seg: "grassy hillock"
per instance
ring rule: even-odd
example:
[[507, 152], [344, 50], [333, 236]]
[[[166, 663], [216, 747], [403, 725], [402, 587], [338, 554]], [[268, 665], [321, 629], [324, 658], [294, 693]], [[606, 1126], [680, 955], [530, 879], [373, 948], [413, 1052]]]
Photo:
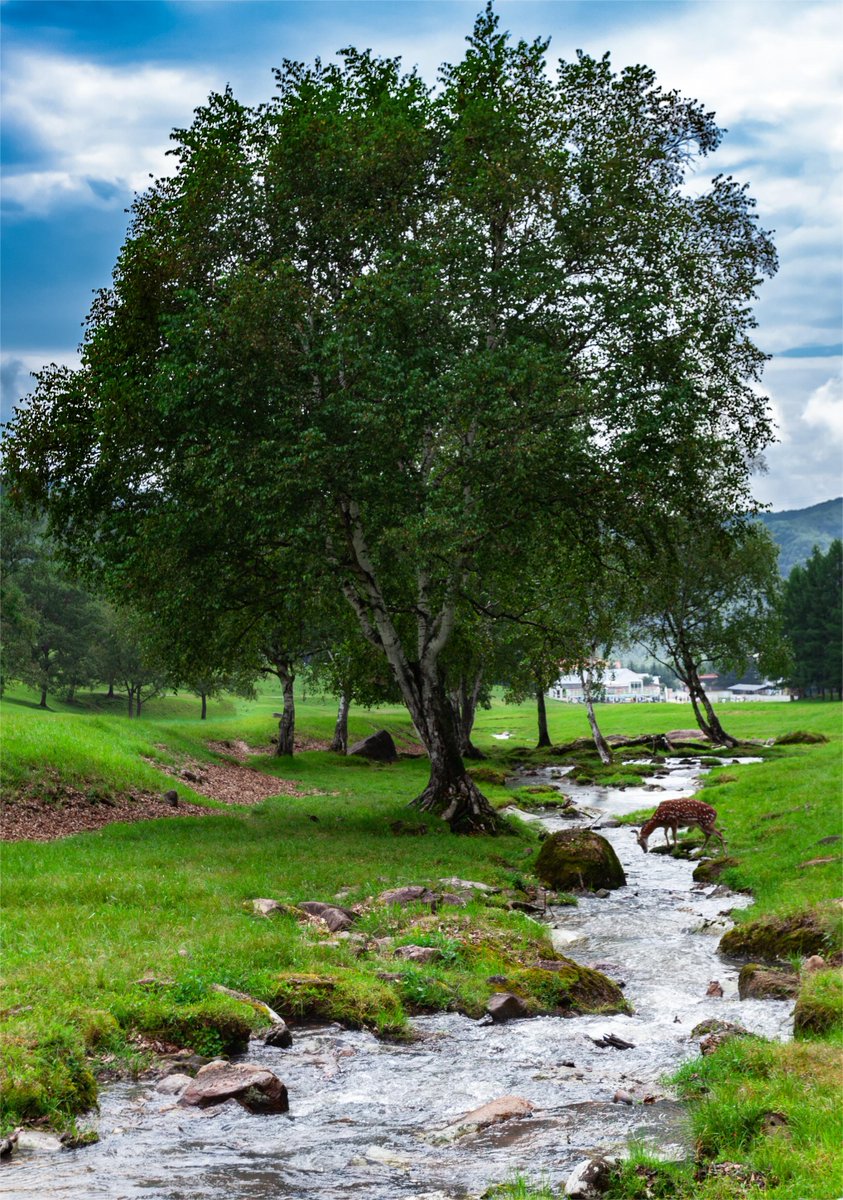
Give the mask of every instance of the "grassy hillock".
[[[2, 1010], [6, 1125], [42, 1117], [61, 1127], [96, 1099], [97, 1078], [141, 1069], [156, 1046], [188, 1045], [205, 1054], [239, 1047], [258, 1018], [250, 1007], [213, 990], [214, 983], [257, 996], [294, 1021], [318, 1015], [368, 1027], [386, 1036], [406, 1036], [408, 1013], [447, 1008], [480, 1014], [491, 991], [490, 976], [505, 976], [535, 1012], [612, 1002], [599, 983], [572, 965], [550, 978], [534, 964], [554, 956], [542, 928], [506, 905], [530, 886], [537, 845], [532, 831], [516, 823], [498, 838], [461, 838], [406, 806], [427, 780], [426, 761], [414, 756], [384, 767], [314, 749], [282, 761], [258, 752], [248, 763], [271, 779], [295, 783], [297, 791], [250, 808], [220, 805], [195, 793], [176, 773], [183, 762], [223, 761], [207, 743], [243, 743], [266, 752], [279, 699], [267, 690], [254, 704], [226, 699], [201, 723], [195, 699], [181, 696], [150, 703], [142, 719], [130, 720], [98, 698], [44, 712], [24, 693], [13, 693], [4, 704], [3, 790], [7, 803], [27, 803], [40, 793], [61, 802], [61, 786], [130, 792], [178, 787], [180, 795], [217, 810], [215, 815], [116, 824], [53, 842], [8, 842], [2, 850], [5, 953]], [[718, 809], [734, 863], [723, 878], [756, 896], [740, 923], [806, 914], [819, 921], [826, 955], [839, 946], [839, 864], [799, 864], [839, 854], [839, 843], [818, 843], [839, 833], [840, 705], [753, 703], [722, 707], [725, 727], [743, 738], [772, 738], [797, 729], [823, 734], [829, 742], [773, 746], [762, 764], [713, 770], [705, 794]], [[682, 1079], [693, 1105], [700, 1154], [754, 1164], [780, 1181], [764, 1194], [777, 1199], [832, 1196], [821, 1181], [839, 1162], [828, 1150], [834, 1131], [832, 1065], [839, 1054], [839, 991], [821, 979], [804, 998], [821, 1016], [799, 1041], [735, 1058], [726, 1046]], [[500, 806], [510, 797], [502, 782], [513, 759], [534, 757], [535, 709], [498, 703], [479, 715], [474, 741], [486, 752], [483, 789]], [[422, 883], [436, 890], [450, 876], [489, 883], [502, 891], [458, 909], [384, 906], [375, 898], [388, 887]], [[362, 904], [354, 938], [338, 939], [286, 911], [267, 919], [255, 915], [249, 900], [268, 896], [288, 905], [338, 897], [343, 905]], [[599, 714], [606, 733], [640, 734], [692, 726], [690, 710], [664, 705], [607, 705]], [[373, 712], [352, 711], [352, 738], [386, 726], [406, 749], [414, 737], [404, 709], [387, 708]], [[792, 1166], [773, 1159], [758, 1113], [766, 1103], [793, 1121]], [[334, 703], [312, 696], [299, 707], [299, 733], [311, 743], [331, 737]], [[549, 704], [553, 742], [567, 742], [588, 732], [582, 707]], [[715, 1197], [740, 1195], [715, 1179], [693, 1182], [689, 1167], [666, 1195]], [[437, 961], [421, 966], [392, 957], [392, 947], [410, 942], [437, 948]], [[641, 1178], [630, 1166], [617, 1194], [634, 1196]], [[803, 1110], [817, 1115], [803, 1139]], [[596, 770], [581, 753], [579, 767]]]

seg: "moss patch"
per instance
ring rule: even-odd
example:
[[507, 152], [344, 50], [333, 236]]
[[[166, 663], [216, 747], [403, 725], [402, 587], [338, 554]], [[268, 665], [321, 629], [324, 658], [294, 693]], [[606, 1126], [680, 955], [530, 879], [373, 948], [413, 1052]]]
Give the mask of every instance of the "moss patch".
[[823, 744], [828, 743], [829, 738], [823, 733], [801, 730], [781, 734], [775, 740], [775, 745], [782, 745]]
[[814, 972], [805, 976], [794, 1012], [794, 1036], [800, 1040], [843, 1032], [843, 972], [839, 968]]

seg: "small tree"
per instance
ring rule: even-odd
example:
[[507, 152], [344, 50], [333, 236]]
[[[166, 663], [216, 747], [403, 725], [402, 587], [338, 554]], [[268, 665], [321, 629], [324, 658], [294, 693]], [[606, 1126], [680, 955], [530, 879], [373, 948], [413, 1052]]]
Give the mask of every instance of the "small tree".
[[656, 659], [666, 657], [687, 690], [700, 730], [715, 743], [733, 746], [738, 742], [725, 731], [706, 694], [700, 676], [710, 666], [744, 672], [751, 662], [778, 675], [787, 663], [781, 632], [779, 609], [780, 580], [777, 569], [777, 549], [765, 529], [751, 520], [720, 523], [710, 514], [698, 513], [691, 517], [676, 516], [664, 522], [639, 561], [642, 585], [641, 612], [637, 625], [639, 639]]

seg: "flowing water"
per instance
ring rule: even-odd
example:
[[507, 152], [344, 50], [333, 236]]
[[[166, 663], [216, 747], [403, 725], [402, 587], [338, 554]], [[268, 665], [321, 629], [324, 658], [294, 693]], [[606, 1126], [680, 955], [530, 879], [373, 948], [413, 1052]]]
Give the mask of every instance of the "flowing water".
[[[23, 1147], [2, 1173], [5, 1196], [47, 1196], [72, 1200], [199, 1200], [399, 1199], [458, 1200], [518, 1173], [559, 1184], [577, 1161], [592, 1152], [621, 1153], [632, 1137], [669, 1158], [688, 1153], [682, 1109], [661, 1079], [698, 1050], [690, 1029], [709, 1016], [732, 1021], [771, 1038], [789, 1037], [792, 1007], [784, 1002], [737, 1000], [737, 970], [716, 954], [719, 937], [730, 924], [723, 911], [749, 903], [748, 898], [692, 885], [692, 863], [641, 851], [629, 826], [600, 830], [613, 843], [627, 874], [628, 885], [605, 898], [583, 897], [576, 906], [548, 910], [556, 948], [622, 982], [634, 1015], [571, 1018], [543, 1017], [500, 1026], [448, 1013], [414, 1020], [418, 1041], [395, 1046], [333, 1025], [297, 1031], [288, 1051], [254, 1043], [246, 1059], [271, 1067], [288, 1086], [291, 1112], [283, 1116], [250, 1115], [234, 1103], [203, 1111], [179, 1108], [150, 1081], [104, 1087], [98, 1121], [100, 1143], [84, 1149], [49, 1153]], [[541, 821], [551, 831], [584, 823], [599, 828], [606, 819], [695, 791], [700, 764], [679, 762], [648, 788], [608, 789], [567, 783], [560, 769], [549, 768], [517, 782], [552, 782], [570, 794], [585, 816], [574, 822], [554, 812], [521, 818]], [[450, 1141], [442, 1130], [470, 1110], [505, 1094], [523, 1097], [536, 1107], [533, 1115]], [[600, 1048], [591, 1040], [611, 1032], [633, 1044], [633, 1049]], [[722, 999], [705, 995], [712, 979], [723, 987]], [[633, 1104], [613, 1100], [622, 1091]]]

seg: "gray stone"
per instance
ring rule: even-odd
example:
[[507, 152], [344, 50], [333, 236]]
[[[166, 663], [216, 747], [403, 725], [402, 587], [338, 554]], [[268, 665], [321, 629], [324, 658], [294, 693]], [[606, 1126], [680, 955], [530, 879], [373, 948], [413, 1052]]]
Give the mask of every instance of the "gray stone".
[[442, 957], [442, 952], [439, 948], [427, 946], [411, 945], [398, 946], [394, 951], [394, 957], [417, 963], [427, 963], [433, 961]]
[[524, 999], [512, 993], [494, 993], [487, 1002], [486, 1010], [495, 1023], [502, 1023], [515, 1019], [524, 1019], [530, 1014]]
[[580, 1198], [587, 1200], [603, 1195], [608, 1189], [614, 1164], [614, 1160], [601, 1157], [595, 1157], [583, 1161], [577, 1164], [566, 1182], [565, 1195]]
[[285, 907], [281, 902], [268, 898], [257, 898], [250, 900], [254, 913], [259, 916], [268, 917], [275, 913], [284, 911]]
[[508, 1095], [493, 1100], [466, 1114], [453, 1123], [442, 1133], [432, 1138], [436, 1142], [452, 1142], [463, 1136], [474, 1133], [512, 1119], [527, 1117], [533, 1113], [534, 1107], [532, 1103], [518, 1096]]
[[331, 932], [336, 932], [348, 930], [357, 918], [357, 914], [350, 910], [334, 905], [314, 901], [312, 902], [302, 902], [297, 906], [300, 910], [325, 922]]
[[414, 885], [402, 887], [388, 890], [380, 894], [378, 898], [381, 903], [398, 905], [402, 906], [412, 903], [422, 903], [431, 904], [437, 901], [437, 895], [425, 887]]
[[499, 894], [501, 889], [481, 882], [464, 880], [457, 877], [450, 877], [439, 881], [443, 885], [454, 889], [457, 891], [475, 891], [490, 894]]
[[739, 996], [741, 1000], [750, 999], [773, 999], [788, 1000], [797, 996], [799, 989], [799, 978], [795, 973], [769, 969], [754, 963], [747, 963], [740, 971], [738, 982]]
[[265, 1045], [282, 1048], [289, 1048], [292, 1044], [292, 1034], [284, 1021], [274, 1023], [264, 1036], [263, 1039]]
[[188, 1075], [179, 1073], [173, 1073], [167, 1075], [156, 1084], [155, 1090], [165, 1095], [175, 1095], [180, 1092], [192, 1082], [192, 1077]]

